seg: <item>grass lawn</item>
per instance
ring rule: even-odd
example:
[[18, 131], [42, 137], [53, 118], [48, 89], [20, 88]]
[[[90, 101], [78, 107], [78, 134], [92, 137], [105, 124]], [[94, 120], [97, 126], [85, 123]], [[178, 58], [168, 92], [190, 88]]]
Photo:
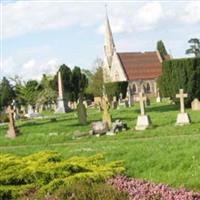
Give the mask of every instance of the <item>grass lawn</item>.
[[[78, 130], [83, 132], [90, 130], [92, 121], [101, 120], [101, 114], [95, 109], [88, 110], [88, 125], [82, 126], [78, 124], [75, 112], [58, 115], [49, 115], [49, 118], [25, 121], [18, 121], [17, 125], [21, 133], [15, 140], [10, 140], [4, 137], [8, 126], [0, 126], [0, 153], [14, 153], [20, 155], [26, 155], [43, 150], [54, 150], [59, 152], [66, 158], [75, 155], [92, 155], [98, 153], [103, 153], [108, 161], [113, 160], [124, 160], [128, 175], [137, 178], [141, 178], [157, 182], [166, 183], [172, 186], [179, 187], [183, 186], [189, 189], [200, 191], [200, 112], [187, 110], [190, 114], [193, 124], [181, 127], [175, 126], [176, 116], [179, 110], [179, 106], [163, 103], [157, 104], [152, 102], [152, 106], [147, 107], [147, 111], [151, 118], [153, 126], [146, 131], [140, 132], [133, 130], [136, 123], [137, 116], [139, 113], [139, 107], [136, 105], [130, 109], [124, 108], [112, 111], [113, 120], [117, 119], [121, 119], [127, 123], [130, 129], [116, 136], [86, 137], [79, 139], [72, 139], [73, 131]], [[49, 119], [56, 116], [57, 121], [53, 122]]]

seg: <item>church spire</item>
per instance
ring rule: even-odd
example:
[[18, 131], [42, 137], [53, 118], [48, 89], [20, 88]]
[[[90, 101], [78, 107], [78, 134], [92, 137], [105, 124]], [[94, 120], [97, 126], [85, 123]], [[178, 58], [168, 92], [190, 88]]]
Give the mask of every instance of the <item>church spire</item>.
[[106, 16], [105, 31], [105, 44], [104, 46], [105, 56], [107, 59], [107, 63], [109, 66], [110, 68], [111, 64], [113, 55], [115, 50], [115, 46], [113, 38], [111, 29], [108, 16], [107, 12], [107, 8], [106, 11]]

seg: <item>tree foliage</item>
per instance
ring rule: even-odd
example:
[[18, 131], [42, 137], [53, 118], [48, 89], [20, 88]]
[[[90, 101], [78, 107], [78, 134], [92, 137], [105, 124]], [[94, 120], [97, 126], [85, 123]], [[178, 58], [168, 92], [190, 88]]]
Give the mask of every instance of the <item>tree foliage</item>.
[[200, 58], [189, 58], [187, 59], [174, 59], [169, 61], [165, 61], [163, 64], [163, 73], [161, 77], [159, 78], [158, 83], [160, 90], [161, 94], [166, 97], [170, 97], [174, 100], [176, 100], [175, 96], [179, 89], [183, 88], [185, 92], [189, 93], [188, 94], [188, 98], [186, 100], [186, 104], [189, 105], [194, 98], [199, 98], [200, 100]]
[[5, 77], [4, 76], [0, 84], [0, 108], [5, 107], [3, 106], [8, 106], [12, 101], [13, 98], [14, 100], [15, 94], [13, 87], [10, 83], [8, 79]]
[[161, 57], [163, 61], [166, 60], [166, 57], [168, 54], [163, 41], [161, 40], [160, 39], [157, 43], [157, 49], [160, 54]]
[[23, 85], [17, 85], [19, 86], [15, 89], [17, 89], [17, 93], [20, 100], [21, 99], [24, 103], [25, 105], [29, 105], [27, 104], [34, 106], [36, 103], [38, 98], [39, 90], [40, 92], [39, 83], [35, 80], [30, 80], [28, 81]]
[[197, 57], [200, 57], [200, 39], [196, 38], [193, 38], [189, 40], [188, 42], [190, 45], [190, 49], [189, 47], [186, 51], [186, 54], [194, 54], [196, 58]]
[[40, 105], [45, 104], [51, 104], [56, 102], [57, 94], [56, 90], [53, 89], [53, 78], [52, 76], [48, 76], [44, 74], [42, 79], [40, 83], [40, 92], [38, 94], [37, 103], [42, 104]]

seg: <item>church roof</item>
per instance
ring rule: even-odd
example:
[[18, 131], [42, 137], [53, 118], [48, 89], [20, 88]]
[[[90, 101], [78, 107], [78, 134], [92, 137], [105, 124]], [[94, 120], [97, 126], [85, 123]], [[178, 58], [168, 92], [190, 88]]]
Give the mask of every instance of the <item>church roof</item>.
[[152, 52], [143, 52], [145, 53], [139, 52], [133, 52], [117, 53], [118, 56], [126, 74], [128, 80], [139, 80], [152, 79], [156, 78], [160, 76], [162, 72], [162, 64], [160, 61], [156, 51]]

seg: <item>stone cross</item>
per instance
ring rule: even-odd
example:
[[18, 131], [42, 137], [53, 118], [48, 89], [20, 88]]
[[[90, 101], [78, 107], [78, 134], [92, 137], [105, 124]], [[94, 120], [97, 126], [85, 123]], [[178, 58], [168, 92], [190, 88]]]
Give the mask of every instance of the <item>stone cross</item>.
[[11, 138], [15, 138], [16, 136], [16, 130], [14, 118], [14, 111], [12, 107], [10, 106], [8, 107], [6, 112], [8, 113], [9, 117], [9, 126], [8, 124], [9, 128], [7, 132], [7, 137]]
[[180, 111], [181, 113], [185, 113], [184, 102], [184, 98], [188, 97], [188, 94], [183, 92], [185, 91], [182, 89], [180, 89], [179, 92], [179, 94], [176, 94], [176, 98], [180, 98]]
[[144, 101], [146, 100], [146, 97], [144, 97], [142, 92], [140, 92], [139, 95], [139, 99], [141, 114], [142, 116], [145, 115]]
[[60, 99], [63, 99], [63, 86], [61, 74], [60, 70], [59, 69], [58, 76], [58, 95]]

